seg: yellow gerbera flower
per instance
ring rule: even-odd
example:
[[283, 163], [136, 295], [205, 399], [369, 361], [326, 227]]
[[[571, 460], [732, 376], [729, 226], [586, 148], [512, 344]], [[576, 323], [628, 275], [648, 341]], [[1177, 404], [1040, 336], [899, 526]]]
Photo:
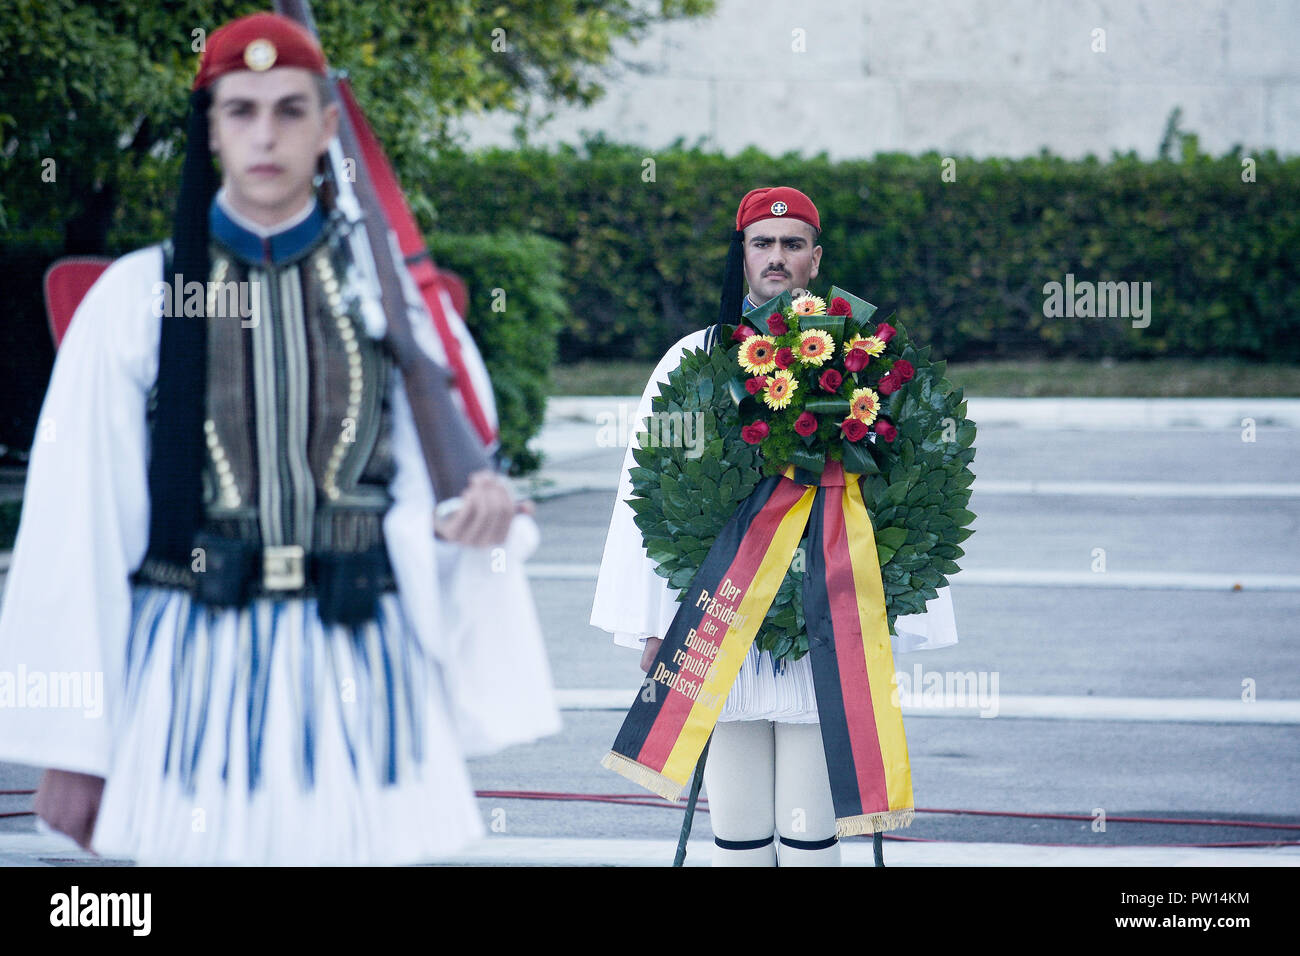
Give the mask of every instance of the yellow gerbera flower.
[[879, 356], [886, 349], [886, 343], [877, 337], [873, 335], [865, 337], [859, 337], [845, 342], [844, 349], [845, 354], [855, 348], [863, 349], [871, 357]]
[[872, 389], [867, 386], [854, 390], [851, 397], [850, 417], [855, 418], [867, 425], [874, 423], [879, 411], [880, 401], [878, 394]]
[[828, 332], [818, 329], [802, 331], [798, 351], [799, 359], [806, 364], [820, 366], [833, 354], [834, 343], [832, 338]]
[[797, 389], [798, 384], [790, 370], [780, 370], [770, 377], [763, 396], [766, 404], [770, 407], [778, 410], [787, 407], [790, 402], [793, 392]]
[[777, 349], [775, 341], [771, 337], [760, 335], [749, 336], [742, 344], [738, 356], [738, 362], [743, 369], [752, 374], [764, 374], [776, 368], [775, 354]]
[[822, 298], [809, 294], [805, 294], [792, 300], [791, 309], [798, 315], [820, 315], [825, 313], [826, 305]]

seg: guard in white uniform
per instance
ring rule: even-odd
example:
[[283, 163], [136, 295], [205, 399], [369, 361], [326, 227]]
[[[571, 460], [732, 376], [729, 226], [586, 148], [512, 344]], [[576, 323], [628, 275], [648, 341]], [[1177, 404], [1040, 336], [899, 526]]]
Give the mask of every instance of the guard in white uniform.
[[[718, 719], [707, 754], [704, 778], [715, 841], [714, 865], [800, 865], [838, 865], [840, 858], [809, 657], [775, 663], [768, 652], [758, 652], [756, 640], [743, 664]], [[789, 289], [805, 288], [818, 273], [822, 250], [817, 241], [821, 224], [815, 207], [806, 195], [786, 186], [750, 191], [739, 205], [735, 243], [743, 243], [743, 276], [749, 291], [742, 302], [738, 274], [728, 276], [719, 320], [735, 324], [743, 312]], [[626, 454], [596, 588], [590, 624], [613, 633], [617, 645], [643, 650], [642, 667], [648, 669], [680, 605], [673, 590], [647, 557], [631, 506], [634, 434]], [[950, 589], [945, 587], [928, 603], [925, 613], [897, 617], [892, 641], [894, 654], [949, 646], [958, 642]], [[651, 402], [686, 350], [703, 348], [710, 337], [707, 329], [684, 336], [661, 358], [644, 391], [633, 422], [639, 425], [651, 414]]]
[[[196, 87], [182, 202], [203, 200], [177, 214], [177, 244], [133, 252], [112, 265], [85, 297], [61, 346], [37, 428], [18, 536], [0, 615], [0, 674], [24, 677], [0, 688], [0, 760], [45, 767], [35, 809], [45, 823], [101, 854], [152, 863], [379, 864], [430, 861], [460, 850], [483, 831], [464, 757], [554, 733], [559, 722], [540, 630], [522, 567], [537, 541], [536, 524], [517, 510], [505, 481], [487, 471], [474, 474], [458, 515], [434, 527], [434, 496], [399, 371], [350, 295], [342, 220], [316, 200], [311, 179], [337, 124], [337, 107], [327, 102], [325, 58], [310, 34], [285, 18], [261, 13], [232, 22], [208, 38]], [[189, 316], [201, 348], [176, 347], [182, 301], [168, 283], [181, 266], [181, 234], [198, 227], [209, 283]], [[459, 317], [451, 315], [483, 404], [495, 418], [486, 371]], [[200, 185], [212, 172], [208, 143], [222, 158], [223, 189], [215, 198]], [[196, 448], [192, 507], [185, 488], [183, 446]], [[199, 413], [191, 431], [175, 410], [192, 398]], [[422, 301], [412, 319], [432, 331]], [[73, 701], [61, 690], [75, 684], [89, 690]]]

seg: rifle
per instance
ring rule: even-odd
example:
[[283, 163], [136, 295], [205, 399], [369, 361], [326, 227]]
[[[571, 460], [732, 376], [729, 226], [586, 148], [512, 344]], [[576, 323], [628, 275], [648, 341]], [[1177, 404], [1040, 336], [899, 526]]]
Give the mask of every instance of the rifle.
[[[455, 499], [467, 486], [470, 474], [491, 467], [482, 443], [471, 431], [451, 397], [453, 374], [433, 361], [418, 343], [408, 316], [408, 301], [398, 269], [407, 267], [399, 261], [395, 243], [359, 135], [347, 108], [348, 92], [345, 83], [336, 76], [331, 79], [341, 108], [338, 137], [328, 154], [339, 209], [353, 222], [349, 238], [356, 270], [354, 280], [363, 286], [362, 307], [368, 329], [384, 328], [384, 336], [402, 375], [427, 470], [439, 504]], [[273, 0], [274, 11], [302, 25], [320, 42], [307, 0]], [[342, 167], [345, 156], [355, 164], [355, 183]], [[442, 309], [437, 302], [428, 302], [429, 307]]]

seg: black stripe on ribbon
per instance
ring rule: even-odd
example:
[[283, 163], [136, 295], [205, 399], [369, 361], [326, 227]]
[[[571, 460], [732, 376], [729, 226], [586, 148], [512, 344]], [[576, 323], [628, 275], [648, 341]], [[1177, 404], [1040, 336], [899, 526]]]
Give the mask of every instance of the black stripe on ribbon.
[[[662, 643], [660, 650], [613, 744], [612, 750], [636, 761], [670, 691], [668, 688], [648, 681], [659, 663], [670, 664], [676, 651], [684, 649], [686, 636], [692, 628], [698, 628], [705, 615], [705, 610], [697, 606], [702, 588], [713, 594], [731, 566], [754, 519], [768, 502], [781, 480], [779, 476], [768, 476], [739, 506], [719, 534], [687, 591]], [[647, 696], [645, 688], [653, 688], [654, 692]]]
[[810, 516], [803, 591], [805, 624], [809, 638], [811, 661], [822, 738], [836, 818], [862, 815], [862, 802], [842, 694], [827, 581], [828, 564], [824, 553], [825, 509], [842, 507], [843, 487], [823, 487], [818, 489]]

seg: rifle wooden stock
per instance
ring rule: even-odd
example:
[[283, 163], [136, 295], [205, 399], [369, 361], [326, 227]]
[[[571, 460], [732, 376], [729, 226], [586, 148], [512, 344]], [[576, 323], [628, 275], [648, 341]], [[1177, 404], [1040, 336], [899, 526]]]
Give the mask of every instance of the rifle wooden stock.
[[[362, 211], [362, 219], [374, 261], [386, 323], [386, 339], [402, 375], [424, 459], [437, 499], [441, 502], [457, 496], [464, 490], [472, 473], [491, 467], [485, 450], [455, 404], [451, 394], [452, 378], [450, 372], [433, 361], [419, 346], [410, 327], [408, 304], [397, 269], [406, 267], [394, 259], [384, 209], [371, 178], [356, 133], [339, 96], [340, 109], [339, 140], [345, 155], [356, 163], [356, 180], [352, 184]], [[274, 0], [274, 11], [303, 25], [320, 42], [307, 0]]]

